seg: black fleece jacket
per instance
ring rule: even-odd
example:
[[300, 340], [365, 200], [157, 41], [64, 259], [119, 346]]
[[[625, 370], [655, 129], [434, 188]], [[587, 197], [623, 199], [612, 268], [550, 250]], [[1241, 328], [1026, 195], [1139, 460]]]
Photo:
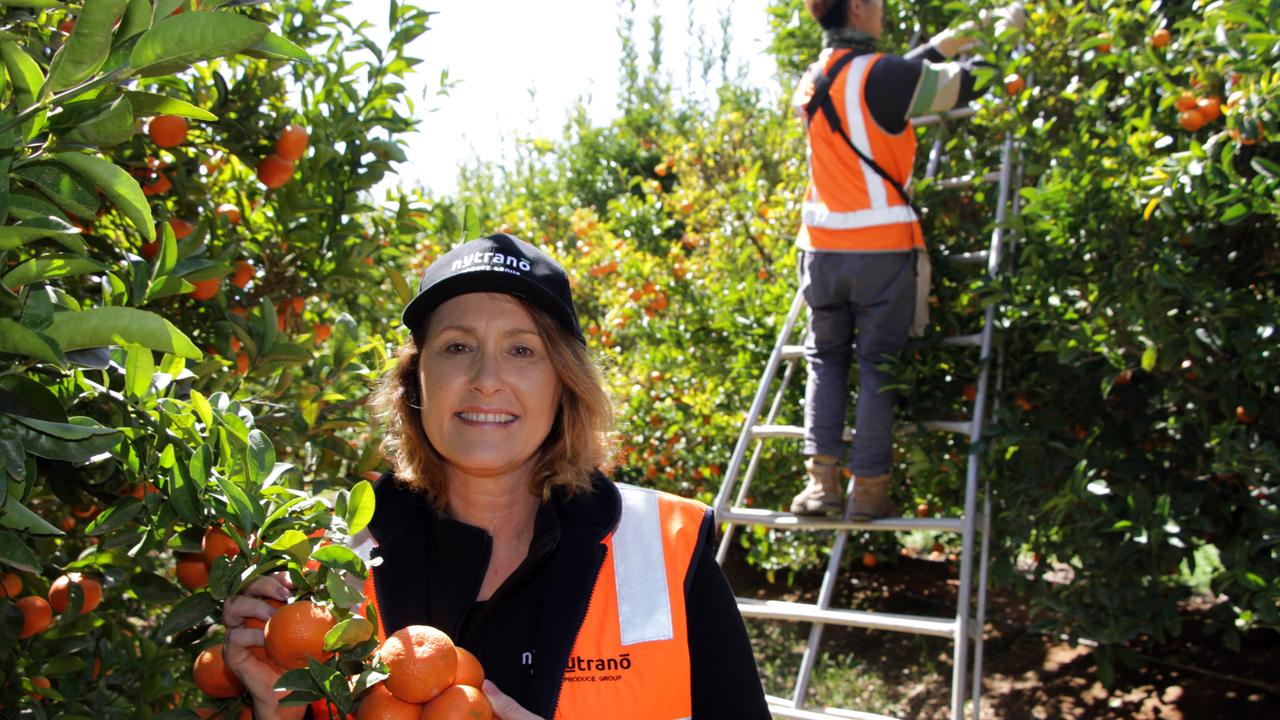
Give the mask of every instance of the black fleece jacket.
[[[606, 551], [604, 540], [617, 524], [621, 510], [620, 494], [612, 482], [597, 474], [590, 492], [567, 497], [558, 493], [539, 509], [528, 557], [486, 602], [475, 602], [491, 553], [492, 539], [484, 530], [450, 519], [430, 506], [423, 495], [401, 486], [387, 473], [376, 483], [376, 511], [369, 528], [379, 546], [373, 553], [383, 561], [373, 571], [381, 625], [389, 633], [413, 623], [437, 626], [480, 659], [489, 679], [528, 710], [546, 719], [554, 715], [564, 671]], [[699, 543], [684, 582], [691, 668], [693, 718], [749, 720], [770, 717], [744, 625], [729, 586], [713, 556], [714, 519], [710, 509], [702, 524]]]

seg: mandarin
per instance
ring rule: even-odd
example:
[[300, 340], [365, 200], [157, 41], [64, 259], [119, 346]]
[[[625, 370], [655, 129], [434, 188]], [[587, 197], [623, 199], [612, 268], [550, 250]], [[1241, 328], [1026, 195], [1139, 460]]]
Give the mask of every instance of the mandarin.
[[181, 553], [177, 556], [176, 573], [179, 583], [191, 590], [196, 590], [206, 587], [209, 581], [209, 567], [202, 554], [197, 553]]
[[325, 634], [336, 625], [336, 620], [326, 607], [309, 601], [299, 601], [281, 607], [267, 623], [264, 629], [266, 651], [271, 660], [276, 664], [288, 670], [306, 667], [309, 658], [324, 663], [332, 656], [333, 652], [326, 652], [323, 647]]
[[385, 687], [385, 683], [378, 683], [362, 699], [356, 714], [356, 720], [418, 720], [423, 710], [420, 704], [406, 702], [397, 698]]
[[454, 680], [454, 685], [463, 685], [478, 688], [482, 685], [485, 676], [483, 668], [477, 657], [463, 647], [454, 645], [458, 660], [457, 669]]
[[219, 528], [211, 527], [206, 530], [202, 540], [202, 554], [206, 562], [211, 565], [216, 557], [223, 556], [234, 558], [240, 551], [239, 547], [231, 536]]
[[217, 644], [200, 652], [193, 665], [193, 678], [197, 687], [210, 697], [219, 699], [234, 697], [243, 693], [245, 688], [239, 678], [226, 666], [223, 656], [223, 644]]
[[284, 160], [294, 162], [301, 158], [305, 152], [309, 141], [309, 135], [307, 130], [299, 125], [290, 124], [281, 130], [275, 145], [275, 154]]
[[262, 159], [257, 169], [257, 177], [268, 189], [276, 189], [286, 184], [291, 180], [296, 167], [292, 161], [286, 160], [278, 155], [272, 154]]
[[448, 688], [423, 707], [420, 720], [492, 720], [493, 715], [492, 707], [484, 694], [475, 687], [464, 685], [455, 685]]
[[48, 602], [43, 598], [36, 596], [28, 596], [18, 599], [15, 604], [22, 613], [24, 618], [24, 622], [20, 637], [25, 639], [45, 630], [51, 625], [53, 612]]
[[21, 576], [16, 573], [5, 573], [2, 579], [0, 579], [0, 598], [9, 597], [15, 597], [20, 594], [24, 586]]
[[79, 573], [70, 573], [57, 578], [50, 587], [48, 595], [49, 604], [56, 612], [61, 613], [65, 611], [69, 605], [70, 599], [70, 587], [73, 583], [79, 586], [83, 594], [83, 603], [80, 613], [86, 614], [94, 610], [100, 603], [102, 596], [102, 588], [98, 581], [84, 576]]
[[388, 668], [387, 687], [396, 697], [407, 702], [420, 703], [430, 700], [452, 684], [457, 671], [458, 657], [453, 643], [445, 633], [433, 627], [424, 625], [410, 625], [397, 631], [388, 637], [377, 650], [377, 656]]
[[152, 119], [148, 127], [148, 132], [153, 142], [158, 146], [164, 148], [170, 148], [182, 145], [187, 140], [188, 124], [185, 118], [173, 115], [161, 115]]
[[212, 278], [207, 280], [193, 281], [194, 289], [188, 294], [194, 299], [200, 301], [206, 301], [214, 297], [218, 292], [220, 288], [220, 278]]

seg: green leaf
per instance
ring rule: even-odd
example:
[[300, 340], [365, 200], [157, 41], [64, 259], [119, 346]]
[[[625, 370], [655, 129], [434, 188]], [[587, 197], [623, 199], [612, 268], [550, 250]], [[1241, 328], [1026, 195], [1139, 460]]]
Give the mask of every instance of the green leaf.
[[5, 500], [2, 513], [0, 513], [0, 526], [14, 530], [38, 536], [61, 536], [65, 534], [33, 512], [20, 502], [15, 495], [9, 494]]
[[29, 329], [17, 322], [6, 318], [0, 318], [0, 353], [10, 353], [29, 357], [61, 365], [66, 365], [66, 358], [56, 343], [46, 336]]
[[193, 627], [209, 618], [218, 609], [218, 603], [208, 591], [201, 591], [185, 598], [172, 608], [159, 629], [160, 635], [169, 636]]
[[353, 647], [371, 638], [375, 630], [373, 626], [368, 620], [358, 616], [349, 618], [339, 623], [327, 632], [324, 639], [324, 651], [333, 651]]
[[126, 374], [125, 389], [127, 394], [132, 397], [139, 398], [145, 397], [150, 391], [152, 381], [156, 368], [153, 355], [151, 350], [138, 346], [129, 346], [126, 351], [126, 360], [125, 364]]
[[303, 533], [295, 529], [288, 529], [273, 541], [267, 544], [268, 548], [286, 553], [295, 559], [298, 564], [303, 564], [310, 557], [311, 547], [309, 538]]
[[190, 393], [191, 402], [197, 414], [207, 429], [211, 428], [213, 420], [212, 408], [205, 396], [198, 391], [193, 389]]
[[95, 216], [99, 207], [98, 196], [92, 183], [80, 176], [55, 163], [43, 162], [28, 165], [14, 170], [12, 174], [38, 189], [47, 197], [65, 211], [81, 218], [91, 218]]
[[75, 86], [92, 77], [105, 63], [110, 52], [113, 27], [124, 13], [129, 0], [84, 0], [74, 28], [65, 43], [51, 61], [49, 75], [41, 94], [46, 97], [54, 92]]
[[[8, 427], [8, 433], [18, 437], [27, 453], [43, 458], [73, 463], [85, 463], [97, 456], [114, 448], [119, 442], [121, 435], [113, 430], [108, 434], [92, 434], [79, 439], [68, 439], [36, 429], [37, 424], [62, 433], [71, 434], [73, 425], [69, 424], [47, 423], [29, 418], [11, 415], [0, 416], [0, 423]], [[73, 422], [86, 420], [82, 418], [70, 418]]]
[[21, 539], [17, 534], [7, 531], [0, 531], [0, 562], [18, 570], [29, 573], [39, 573], [43, 569], [38, 557]]
[[17, 266], [7, 273], [0, 280], [6, 287], [17, 287], [37, 282], [58, 278], [75, 276], [87, 273], [107, 270], [108, 266], [91, 259], [71, 254], [51, 254], [33, 258]]
[[134, 344], [186, 358], [198, 360], [204, 357], [187, 336], [158, 314], [134, 308], [120, 307], [99, 307], [76, 312], [56, 312], [47, 334], [58, 343], [63, 351], [118, 345]]
[[68, 152], [55, 154], [54, 159], [72, 168], [97, 185], [131, 221], [148, 242], [155, 240], [154, 222], [149, 204], [136, 180], [123, 169], [111, 162], [100, 157], [83, 153]]
[[276, 459], [275, 451], [268, 437], [260, 430], [255, 428], [248, 433], [246, 456], [246, 468], [249, 481], [254, 485], [260, 485], [274, 467]]
[[79, 124], [64, 136], [68, 141], [99, 146], [112, 146], [128, 141], [136, 132], [134, 111], [127, 98], [119, 97], [104, 108], [101, 112]]
[[252, 502], [242, 489], [233, 480], [217, 475], [216, 481], [229, 501], [237, 517], [238, 525], [248, 531], [255, 529], [261, 524], [263, 512], [260, 506]]
[[1250, 215], [1251, 211], [1248, 205], [1244, 203], [1237, 202], [1227, 209], [1221, 217], [1220, 222], [1225, 225], [1234, 225], [1239, 223]]
[[[0, 377], [0, 412], [53, 422], [67, 422], [67, 415], [57, 396], [41, 383], [22, 374], [9, 374]], [[0, 337], [3, 337], [3, 325], [0, 325]]]
[[315, 560], [321, 564], [331, 568], [363, 576], [365, 572], [365, 564], [355, 552], [346, 546], [334, 544], [330, 544], [319, 548], [311, 554], [311, 559]]
[[386, 268], [387, 273], [391, 280], [394, 288], [402, 304], [407, 305], [413, 298], [412, 292], [407, 282], [401, 273], [394, 268], [388, 265]]
[[304, 694], [312, 696], [307, 702], [312, 702], [322, 697], [320, 686], [306, 668], [302, 668], [288, 671], [280, 676], [275, 685], [277, 689], [292, 691], [288, 697], [293, 700], [295, 694]]
[[57, 235], [69, 235], [74, 236], [79, 234], [76, 228], [63, 220], [53, 217], [29, 219], [14, 225], [0, 227], [0, 252], [11, 250], [33, 241]]
[[252, 47], [245, 50], [244, 54], [254, 57], [265, 59], [289, 60], [299, 62], [308, 65], [312, 64], [312, 57], [304, 50], [289, 40], [269, 31], [264, 38]]
[[[200, 524], [202, 520], [200, 509], [200, 491], [191, 478], [191, 473], [187, 465], [180, 461], [175, 462], [168, 477], [168, 488], [166, 488], [170, 504], [181, 519], [192, 525]], [[170, 453], [172, 446], [167, 446], [165, 451]], [[199, 481], [203, 484], [203, 478]], [[207, 449], [206, 445], [202, 450]]]
[[1155, 368], [1157, 360], [1157, 349], [1155, 345], [1148, 344], [1141, 357], [1140, 365], [1145, 372], [1150, 372]]
[[1274, 179], [1280, 178], [1280, 164], [1261, 156], [1257, 156], [1250, 160], [1250, 165], [1256, 172]]
[[69, 418], [67, 423], [52, 422], [19, 415], [8, 415], [11, 419], [38, 431], [60, 439], [76, 442], [96, 437], [106, 437], [116, 435], [119, 431], [99, 424], [91, 418], [79, 416]]
[[133, 497], [124, 497], [98, 515], [85, 529], [86, 534], [92, 536], [98, 536], [117, 531], [132, 521], [145, 507], [144, 503]]
[[129, 91], [124, 94], [129, 100], [137, 116], [142, 117], [158, 115], [175, 115], [213, 123], [218, 120], [217, 116], [199, 107], [180, 99], [158, 94], [135, 91]]
[[345, 519], [348, 526], [348, 534], [354, 535], [365, 529], [374, 514], [375, 506], [375, 494], [373, 486], [367, 480], [360, 480], [351, 490]]
[[[0, 43], [0, 59], [3, 59], [10, 80], [14, 88], [18, 109], [25, 110], [35, 104], [37, 95], [45, 79], [39, 63], [27, 54], [14, 42], [3, 39]], [[23, 125], [23, 136], [27, 139], [33, 139], [45, 125], [46, 111], [42, 110]]]
[[116, 31], [117, 41], [117, 46], [113, 53], [120, 48], [120, 42], [133, 37], [149, 28], [152, 23], [152, 11], [151, 0], [130, 0], [127, 8], [119, 26]]
[[269, 29], [264, 24], [232, 12], [189, 12], [163, 19], [142, 35], [133, 49], [130, 61], [131, 66], [140, 70], [143, 76], [167, 74], [199, 62], [236, 53], [255, 45], [266, 37]]

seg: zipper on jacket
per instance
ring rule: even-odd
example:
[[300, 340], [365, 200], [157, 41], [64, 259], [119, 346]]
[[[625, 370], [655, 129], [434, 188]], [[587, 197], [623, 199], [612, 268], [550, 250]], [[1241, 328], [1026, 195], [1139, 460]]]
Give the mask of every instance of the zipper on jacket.
[[[597, 560], [592, 584], [582, 611], [578, 616], [577, 627], [572, 640], [567, 651], [571, 654], [582, 631], [583, 623], [589, 612], [594, 595], [594, 591], [607, 555], [607, 547], [601, 545], [602, 551]], [[557, 687], [550, 710], [550, 715], [547, 720], [553, 720], [558, 709], [558, 705], [564, 684], [564, 673], [565, 663], [562, 659], [559, 677], [560, 681]]]

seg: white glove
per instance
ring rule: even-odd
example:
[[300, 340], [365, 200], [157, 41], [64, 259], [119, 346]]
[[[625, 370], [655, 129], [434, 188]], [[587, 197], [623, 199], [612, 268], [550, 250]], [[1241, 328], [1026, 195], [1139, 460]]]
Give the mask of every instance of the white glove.
[[991, 11], [987, 21], [994, 20], [994, 31], [998, 37], [1010, 28], [1020, 32], [1025, 28], [1026, 20], [1025, 8], [1021, 2], [1014, 2], [1007, 6]]
[[977, 24], [972, 21], [967, 21], [953, 28], [949, 28], [937, 34], [930, 40], [930, 44], [944, 57], [951, 58], [973, 46], [977, 41], [975, 36], [978, 28]]

